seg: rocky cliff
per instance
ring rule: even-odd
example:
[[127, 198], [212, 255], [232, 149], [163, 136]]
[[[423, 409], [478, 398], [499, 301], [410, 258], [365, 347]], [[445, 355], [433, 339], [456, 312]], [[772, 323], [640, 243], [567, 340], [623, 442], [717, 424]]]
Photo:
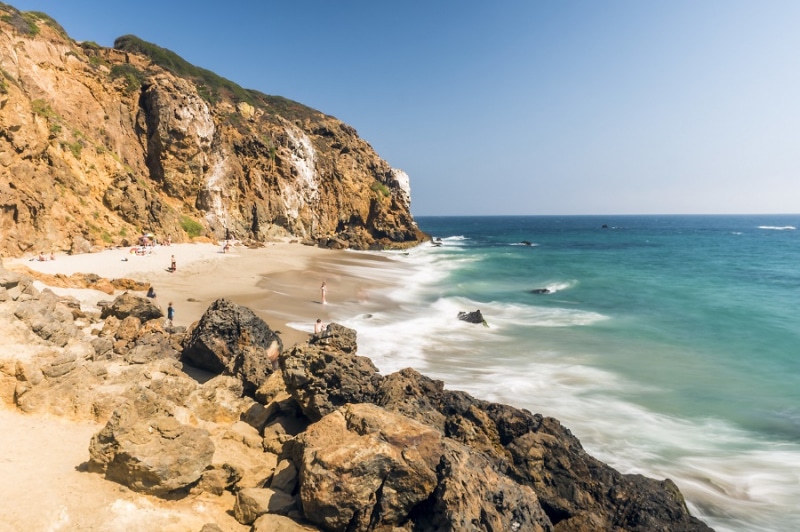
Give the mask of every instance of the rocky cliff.
[[55, 20], [40, 12], [22, 12], [0, 2], [0, 253], [10, 256], [49, 250], [79, 252], [112, 245], [126, 245], [145, 231], [178, 243], [194, 238], [217, 240], [230, 236], [256, 242], [287, 236], [329, 247], [375, 248], [411, 246], [426, 238], [411, 217], [409, 176], [386, 163], [349, 125], [290, 100], [245, 89], [206, 70], [193, 66], [171, 52], [128, 35], [117, 39], [114, 50], [72, 40]]

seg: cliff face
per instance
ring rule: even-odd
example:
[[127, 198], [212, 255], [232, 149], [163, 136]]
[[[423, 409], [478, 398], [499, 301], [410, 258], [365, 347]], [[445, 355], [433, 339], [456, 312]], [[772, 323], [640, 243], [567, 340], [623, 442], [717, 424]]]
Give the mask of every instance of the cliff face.
[[353, 128], [332, 117], [290, 101], [247, 90], [185, 62], [172, 53], [131, 37], [119, 38], [116, 50], [71, 40], [55, 21], [40, 13], [23, 13], [0, 3], [0, 254], [15, 256], [28, 252], [59, 250], [82, 252], [109, 245], [126, 245], [145, 231], [180, 242], [193, 238], [222, 239], [227, 235], [259, 241], [288, 236], [326, 246], [362, 249], [411, 246], [426, 238], [410, 215], [409, 177], [380, 158]]

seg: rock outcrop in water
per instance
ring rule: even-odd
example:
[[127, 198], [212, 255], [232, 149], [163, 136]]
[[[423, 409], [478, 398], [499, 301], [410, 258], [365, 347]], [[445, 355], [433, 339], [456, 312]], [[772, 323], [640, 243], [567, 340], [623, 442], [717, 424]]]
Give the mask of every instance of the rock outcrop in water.
[[292, 237], [326, 247], [363, 249], [412, 246], [426, 238], [410, 215], [409, 177], [382, 160], [354, 129], [335, 118], [286, 99], [247, 90], [212, 73], [189, 64], [175, 54], [129, 35], [118, 39], [113, 50], [72, 40], [56, 22], [40, 12], [22, 12], [0, 3], [0, 254], [8, 256], [51, 251], [85, 252], [113, 245], [128, 245], [145, 230], [178, 243], [197, 238], [214, 240], [233, 237], [256, 244], [276, 237]]
[[[553, 418], [474, 398], [408, 368], [383, 377], [368, 358], [358, 355], [355, 332], [332, 323], [324, 333], [280, 353], [278, 370], [261, 365], [258, 389], [247, 394], [253, 376], [220, 367], [223, 374], [201, 383], [183, 371], [180, 355], [193, 340], [192, 329], [171, 334], [161, 327], [161, 318], [141, 322], [136, 304], [116, 307], [129, 309], [101, 320], [99, 311], [73, 312], [74, 300], [36, 289], [31, 277], [7, 272], [0, 265], [0, 313], [9, 346], [24, 343], [34, 351], [17, 358], [9, 351], [0, 358], [0, 399], [30, 413], [50, 413], [107, 423], [91, 440], [89, 469], [134, 490], [166, 498], [234, 493], [233, 516], [254, 530], [376, 531], [380, 530], [699, 531], [710, 529], [689, 514], [679, 489], [670, 481], [623, 474], [587, 454], [576, 437]], [[239, 323], [242, 338], [268, 337], [262, 326], [253, 320], [242, 320], [244, 308], [218, 302], [210, 311], [220, 323]], [[259, 356], [268, 349], [255, 342], [240, 353], [243, 357]], [[58, 321], [69, 330], [67, 341], [44, 325]], [[206, 328], [204, 342], [226, 346], [224, 333], [215, 343]]]

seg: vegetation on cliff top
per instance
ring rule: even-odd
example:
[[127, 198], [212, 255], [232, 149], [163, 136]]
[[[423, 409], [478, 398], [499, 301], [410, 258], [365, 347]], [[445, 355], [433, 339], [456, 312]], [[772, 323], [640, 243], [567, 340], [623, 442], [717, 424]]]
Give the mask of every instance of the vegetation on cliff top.
[[268, 113], [280, 115], [290, 119], [305, 119], [320, 115], [318, 111], [283, 97], [266, 95], [258, 91], [247, 89], [213, 72], [190, 63], [174, 52], [170, 50], [143, 40], [133, 35], [124, 35], [115, 40], [113, 48], [146, 56], [155, 64], [178, 76], [189, 79], [194, 82], [201, 97], [212, 104], [222, 99], [227, 99], [237, 102], [244, 102], [262, 109]]
[[64, 37], [69, 38], [63, 27], [51, 17], [43, 12], [35, 11], [22, 12], [7, 4], [0, 2], [0, 9], [6, 13], [0, 19], [10, 24], [20, 34], [33, 36], [39, 34], [40, 30], [38, 26], [38, 22], [43, 22], [51, 27]]

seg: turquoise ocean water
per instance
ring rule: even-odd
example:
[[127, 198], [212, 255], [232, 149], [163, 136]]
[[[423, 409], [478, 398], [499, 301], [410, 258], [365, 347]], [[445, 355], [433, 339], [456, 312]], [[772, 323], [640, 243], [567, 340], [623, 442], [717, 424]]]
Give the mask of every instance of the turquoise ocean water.
[[[363, 307], [342, 305], [336, 320], [358, 330], [359, 352], [370, 357], [384, 374], [409, 366], [482, 399], [506, 403], [557, 418], [575, 434], [590, 453], [623, 472], [673, 479], [683, 492], [693, 513], [718, 530], [800, 531], [800, 255], [800, 216], [741, 216], [418, 217], [420, 228], [442, 241], [440, 246], [427, 244], [406, 252], [390, 253], [391, 264], [380, 274], [395, 282], [382, 312], [363, 312]], [[454, 320], [456, 312], [481, 309], [489, 328]]]

